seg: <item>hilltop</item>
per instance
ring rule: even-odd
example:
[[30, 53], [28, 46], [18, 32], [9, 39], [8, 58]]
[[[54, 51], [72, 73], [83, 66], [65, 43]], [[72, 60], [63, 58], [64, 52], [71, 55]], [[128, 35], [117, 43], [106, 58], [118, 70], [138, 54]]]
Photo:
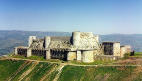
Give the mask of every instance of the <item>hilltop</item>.
[[[29, 36], [35, 36], [40, 37], [40, 38], [48, 35], [49, 36], [57, 36], [55, 37], [62, 36], [71, 36], [71, 33], [69, 32], [48, 32], [32, 31], [17, 31], [13, 30], [13, 31], [4, 30], [0, 30], [0, 55], [6, 54], [12, 52], [14, 47], [17, 46], [21, 46], [19, 45], [25, 46], [27, 45], [27, 41]], [[142, 34], [111, 34], [107, 35], [100, 35], [100, 40], [103, 41], [120, 41], [121, 43], [121, 45], [125, 45], [130, 44], [133, 48], [134, 50], [138, 52], [142, 51]]]

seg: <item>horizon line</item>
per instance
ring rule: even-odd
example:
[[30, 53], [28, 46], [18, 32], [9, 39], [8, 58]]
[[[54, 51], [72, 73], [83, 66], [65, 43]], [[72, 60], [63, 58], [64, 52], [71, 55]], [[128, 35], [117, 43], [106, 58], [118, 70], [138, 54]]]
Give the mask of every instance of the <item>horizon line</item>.
[[[41, 30], [18, 30], [12, 29], [14, 30], [9, 29], [11, 30], [5, 29], [0, 29], [0, 31], [19, 31], [32, 32], [58, 32], [71, 33], [75, 31], [70, 32], [68, 31], [64, 31], [50, 30], [45, 31]], [[142, 34], [142, 33], [109, 33], [107, 34], [97, 34], [100, 35], [109, 35], [113, 34], [114, 36], [114, 34], [119, 35], [119, 34], [122, 35], [135, 35]], [[83, 32], [85, 31], [81, 31], [79, 32]], [[93, 34], [95, 34], [94, 31]], [[91, 32], [91, 31], [90, 30], [90, 32]]]

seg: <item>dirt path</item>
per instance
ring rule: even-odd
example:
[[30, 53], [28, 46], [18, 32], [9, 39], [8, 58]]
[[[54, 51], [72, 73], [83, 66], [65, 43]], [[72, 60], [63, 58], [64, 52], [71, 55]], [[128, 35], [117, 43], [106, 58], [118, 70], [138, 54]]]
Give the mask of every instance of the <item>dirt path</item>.
[[[36, 62], [40, 62], [53, 63], [66, 65], [79, 66], [85, 66], [83, 67], [88, 66], [97, 66], [95, 67], [102, 66], [102, 67], [109, 66], [107, 67], [112, 66], [142, 66], [142, 59], [136, 59], [135, 61], [129, 59], [123, 60], [121, 62], [121, 60], [115, 63], [107, 65], [100, 64], [98, 65], [82, 65], [78, 64], [66, 63], [53, 62], [45, 61], [34, 60], [28, 59], [14, 58], [6, 58], [1, 60], [7, 60], [5, 59], [10, 60], [20, 60], [29, 61]], [[130, 60], [130, 62], [134, 62], [138, 61], [139, 62], [141, 60], [141, 64], [137, 63], [139, 64], [133, 64], [135, 65], [129, 64], [127, 64]], [[126, 64], [124, 64], [125, 62]]]
[[57, 70], [58, 70], [58, 74], [56, 76], [53, 81], [57, 81], [59, 78], [65, 65], [66, 64], [61, 64]]
[[19, 77], [18, 81], [22, 81], [22, 79], [24, 79], [35, 67], [39, 62], [33, 62], [32, 66]]
[[115, 65], [119, 64], [120, 65], [142, 65], [142, 58], [131, 58], [123, 60], [116, 61], [118, 62], [112, 63]]
[[10, 58], [12, 57], [8, 58], [0, 59], [1, 60], [22, 60], [27, 61], [31, 61], [36, 62], [34, 61], [39, 62], [45, 62], [50, 63], [54, 63], [61, 64], [59, 62], [55, 62], [45, 61], [34, 60], [28, 59], [16, 58]]
[[46, 71], [46, 75], [43, 76], [40, 81], [44, 81], [52, 72], [56, 71], [57, 67], [57, 65], [56, 65], [54, 66], [53, 67], [53, 68], [47, 72]]
[[11, 81], [16, 75], [28, 65], [32, 62], [26, 61], [18, 68], [19, 69], [15, 72], [17, 73], [13, 73], [12, 76], [9, 77], [7, 81]]

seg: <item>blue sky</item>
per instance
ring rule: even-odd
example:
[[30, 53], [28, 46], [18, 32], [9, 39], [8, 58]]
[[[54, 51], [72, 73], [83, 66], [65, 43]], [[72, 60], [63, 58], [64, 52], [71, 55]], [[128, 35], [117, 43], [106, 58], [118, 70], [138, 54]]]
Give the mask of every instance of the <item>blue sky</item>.
[[97, 34], [109, 34], [113, 33], [132, 34], [142, 34], [142, 0], [0, 0], [0, 30], [18, 30], [39, 31], [65, 31], [70, 32], [74, 31], [93, 32]]

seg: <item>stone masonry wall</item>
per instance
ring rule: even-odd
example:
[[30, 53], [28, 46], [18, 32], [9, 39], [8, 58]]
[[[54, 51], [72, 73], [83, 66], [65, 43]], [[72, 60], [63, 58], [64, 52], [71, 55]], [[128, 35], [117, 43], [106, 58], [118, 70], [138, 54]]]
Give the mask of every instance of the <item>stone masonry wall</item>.
[[113, 48], [113, 52], [114, 54], [112, 55], [117, 56], [121, 56], [120, 51], [120, 43], [114, 43]]
[[120, 43], [118, 42], [103, 42], [104, 51], [104, 55], [111, 55], [116, 56], [120, 56]]
[[132, 52], [131, 51], [131, 46], [129, 45], [123, 45], [125, 46], [121, 46], [121, 51], [120, 51], [121, 53], [121, 57], [124, 57], [124, 54]]
[[76, 56], [77, 58], [76, 52], [74, 52], [70, 51], [69, 53], [68, 51], [67, 60], [71, 61], [72, 60], [76, 60], [77, 59]]
[[85, 63], [94, 62], [94, 56], [93, 51], [83, 51], [82, 56], [82, 62], [87, 62]]
[[73, 37], [72, 35], [73, 39], [73, 44], [76, 48], [81, 49], [89, 49], [98, 48], [99, 42], [99, 37], [98, 36], [94, 36], [92, 32], [73, 32]]

